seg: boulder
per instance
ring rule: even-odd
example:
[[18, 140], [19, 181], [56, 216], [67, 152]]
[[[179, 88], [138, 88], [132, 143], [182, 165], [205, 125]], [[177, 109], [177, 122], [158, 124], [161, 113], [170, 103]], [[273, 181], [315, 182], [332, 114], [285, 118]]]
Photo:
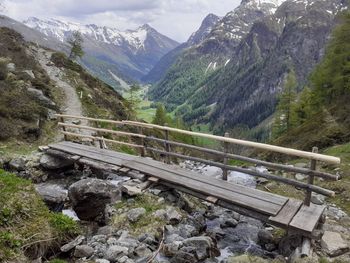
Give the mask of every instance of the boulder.
[[74, 257], [79, 258], [87, 258], [93, 255], [94, 251], [95, 250], [91, 247], [87, 245], [79, 245], [75, 247], [74, 256]]
[[44, 168], [50, 170], [56, 170], [66, 168], [72, 166], [74, 162], [70, 160], [64, 159], [50, 155], [46, 154], [44, 154], [40, 159], [40, 165]]
[[20, 158], [15, 158], [10, 161], [9, 164], [9, 168], [16, 171], [21, 172], [21, 171], [25, 171], [26, 167], [26, 160], [22, 157], [18, 157]]
[[138, 221], [146, 212], [146, 210], [145, 209], [141, 207], [142, 208], [136, 208], [129, 210], [128, 214], [127, 212], [127, 217], [130, 222], [134, 222], [133, 223]]
[[16, 65], [13, 63], [8, 63], [6, 67], [7, 71], [10, 72], [15, 72], [16, 70]]
[[120, 187], [116, 186], [108, 181], [97, 179], [90, 178], [81, 180], [71, 185], [68, 190], [68, 194], [73, 206], [74, 211], [78, 214], [79, 219], [84, 220], [104, 220], [104, 214], [105, 208], [107, 204], [113, 203], [121, 199], [121, 194]]
[[166, 218], [169, 223], [174, 225], [179, 223], [181, 221], [182, 217], [182, 216], [175, 208], [171, 207], [166, 210]]
[[53, 101], [44, 95], [42, 91], [34, 88], [28, 88], [27, 90], [34, 96], [41, 102], [47, 105], [52, 107], [57, 105], [53, 102]]
[[78, 236], [77, 238], [61, 247], [60, 250], [63, 252], [67, 252], [71, 250], [82, 243], [85, 239], [85, 237], [83, 236]]
[[259, 243], [263, 245], [271, 243], [274, 243], [274, 238], [272, 234], [268, 231], [264, 230], [260, 230], [258, 233], [258, 235]]
[[349, 251], [349, 246], [343, 239], [340, 234], [336, 232], [326, 231], [325, 232], [321, 241], [321, 245], [322, 247], [330, 257], [334, 257], [339, 256]]
[[172, 259], [171, 257], [170, 263], [189, 263], [189, 262], [193, 263], [198, 262], [198, 261], [192, 253], [190, 253], [183, 251], [178, 251]]
[[211, 257], [212, 253], [211, 253], [214, 249], [214, 244], [211, 238], [206, 236], [200, 236], [198, 237], [193, 237], [186, 239], [182, 241], [183, 247], [190, 247], [194, 248], [194, 251], [196, 259], [201, 260]]
[[300, 181], [302, 181], [306, 179], [307, 179], [308, 176], [300, 173], [297, 173], [295, 176], [296, 179]]
[[68, 191], [62, 187], [58, 185], [46, 183], [41, 183], [43, 184], [38, 184], [35, 186], [36, 190], [43, 199], [48, 206], [53, 209], [60, 205], [62, 205], [68, 198]]
[[110, 246], [105, 253], [105, 258], [111, 262], [114, 263], [114, 262], [118, 262], [118, 258], [119, 259], [123, 257], [128, 255], [128, 248], [126, 247], [119, 246], [117, 245], [113, 245], [115, 246]]

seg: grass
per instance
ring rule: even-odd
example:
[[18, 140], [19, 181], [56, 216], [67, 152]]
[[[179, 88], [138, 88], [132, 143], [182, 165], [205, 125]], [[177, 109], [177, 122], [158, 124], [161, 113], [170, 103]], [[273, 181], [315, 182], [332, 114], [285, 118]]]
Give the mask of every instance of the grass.
[[26, 257], [34, 259], [44, 255], [49, 248], [53, 249], [59, 247], [61, 243], [67, 241], [78, 234], [80, 230], [76, 222], [66, 216], [59, 214], [51, 213], [35, 190], [31, 182], [15, 176], [0, 169], [0, 186], [1, 190], [0, 195], [0, 262], [16, 261], [21, 262], [27, 262]]
[[[112, 223], [115, 228], [128, 230], [132, 235], [137, 235], [148, 232], [156, 232], [159, 227], [165, 225], [165, 221], [155, 217], [153, 215], [154, 212], [160, 209], [166, 209], [166, 204], [157, 202], [157, 197], [150, 194], [142, 194], [144, 195], [137, 196], [134, 200], [134, 202], [131, 202], [125, 199], [115, 205], [117, 209], [123, 209], [124, 212], [117, 215], [113, 217]], [[136, 222], [130, 223], [127, 218], [127, 211], [134, 208], [140, 208], [143, 207], [147, 212]]]

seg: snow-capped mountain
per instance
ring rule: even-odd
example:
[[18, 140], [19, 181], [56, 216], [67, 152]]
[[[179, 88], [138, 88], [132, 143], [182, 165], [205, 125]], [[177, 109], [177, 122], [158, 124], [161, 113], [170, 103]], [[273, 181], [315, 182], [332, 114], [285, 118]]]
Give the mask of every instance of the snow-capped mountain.
[[[98, 26], [94, 24], [84, 25], [78, 23], [52, 19], [44, 20], [32, 17], [22, 23], [28, 26], [39, 31], [47, 36], [53, 37], [64, 43], [74, 31], [79, 31], [82, 35], [84, 39], [84, 47], [87, 57], [83, 58], [83, 63], [94, 72], [95, 71], [101, 72], [102, 71], [108, 72], [110, 70], [117, 74], [120, 72], [130, 78], [140, 79], [143, 75], [147, 74], [163, 55], [175, 48], [179, 43], [161, 34], [150, 26], [146, 24], [134, 30], [129, 30], [123, 31], [116, 28]], [[113, 64], [118, 70], [113, 70]], [[106, 73], [110, 79], [110, 74]]]

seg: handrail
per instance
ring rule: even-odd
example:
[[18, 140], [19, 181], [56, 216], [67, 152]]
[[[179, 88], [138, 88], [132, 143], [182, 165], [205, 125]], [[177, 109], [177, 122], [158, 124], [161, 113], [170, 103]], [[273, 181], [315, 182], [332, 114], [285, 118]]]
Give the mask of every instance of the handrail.
[[[305, 205], [309, 206], [312, 192], [319, 193], [328, 196], [335, 196], [333, 191], [314, 185], [314, 176], [333, 180], [337, 180], [338, 176], [316, 170], [316, 162], [319, 161], [336, 164], [340, 163], [340, 159], [336, 157], [326, 155], [318, 154], [315, 146], [313, 152], [309, 152], [260, 143], [230, 138], [225, 133], [225, 137], [183, 130], [170, 127], [144, 123], [133, 121], [117, 121], [70, 115], [56, 114], [60, 119], [57, 126], [62, 127], [65, 140], [70, 136], [88, 138], [94, 141], [99, 141], [101, 148], [105, 147], [105, 142], [113, 143], [138, 148], [140, 151], [141, 156], [145, 157], [145, 151], [151, 151], [167, 157], [165, 162], [170, 163], [171, 157], [196, 161], [222, 168], [223, 172], [223, 179], [228, 180], [224, 175], [230, 170], [236, 171], [285, 183], [306, 190], [306, 196], [304, 202]], [[310, 168], [301, 168], [259, 160], [235, 154], [228, 153], [229, 143], [257, 148], [310, 159]], [[265, 172], [254, 171], [236, 166], [227, 165], [227, 159], [239, 160], [259, 165], [263, 165], [269, 168], [296, 173], [300, 173], [308, 175], [308, 183], [300, 182], [296, 180], [282, 177]], [[183, 143], [171, 141], [169, 138], [169, 132], [174, 132], [194, 136], [202, 137], [218, 141], [223, 142], [224, 151], [220, 151]], [[108, 123], [116, 125], [137, 127], [139, 133], [134, 133], [96, 127], [66, 123], [64, 118], [78, 119], [92, 121], [98, 126], [98, 122]], [[176, 146], [190, 149], [213, 155], [220, 157], [223, 163], [218, 162], [172, 152], [170, 146]], [[165, 139], [158, 138], [144, 135], [143, 128], [158, 130], [164, 131]], [[129, 137], [129, 143], [111, 139], [104, 138], [99, 134], [103, 133], [112, 134], [118, 136], [125, 136]], [[154, 141], [164, 145], [165, 150], [162, 150], [147, 146], [147, 141]], [[69, 131], [65, 128], [70, 128], [74, 130], [86, 130], [95, 131], [97, 134], [85, 135]], [[130, 140], [132, 137], [139, 138], [138, 144], [132, 144]]]
[[187, 135], [200, 137], [225, 142], [231, 143], [239, 145], [251, 147], [262, 150], [271, 151], [303, 158], [321, 161], [332, 164], [340, 164], [341, 161], [340, 158], [321, 154], [303, 151], [284, 147], [254, 142], [237, 139], [214, 135], [183, 130], [166, 126], [163, 126], [132, 121], [115, 121], [78, 116], [70, 115], [65, 115], [57, 114], [56, 117], [71, 118], [94, 121], [97, 122], [102, 122], [114, 124], [127, 124], [133, 126], [149, 128], [153, 128], [167, 131], [171, 132], [175, 132]]

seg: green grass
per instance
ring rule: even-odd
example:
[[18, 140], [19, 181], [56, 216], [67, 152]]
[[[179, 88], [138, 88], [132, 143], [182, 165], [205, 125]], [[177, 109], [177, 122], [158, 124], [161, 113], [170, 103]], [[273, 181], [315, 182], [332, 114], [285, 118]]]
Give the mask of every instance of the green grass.
[[53, 249], [59, 247], [62, 243], [67, 241], [79, 233], [79, 228], [76, 222], [69, 218], [61, 214], [51, 213], [35, 190], [33, 185], [29, 180], [25, 180], [0, 169], [0, 262], [6, 262], [16, 260], [19, 262], [27, 262], [25, 256], [36, 258], [43, 255], [49, 248]]
[[138, 119], [151, 123], [152, 122], [156, 112], [156, 108], [151, 108], [150, 106], [152, 102], [145, 100], [140, 102], [136, 110], [137, 118]]

